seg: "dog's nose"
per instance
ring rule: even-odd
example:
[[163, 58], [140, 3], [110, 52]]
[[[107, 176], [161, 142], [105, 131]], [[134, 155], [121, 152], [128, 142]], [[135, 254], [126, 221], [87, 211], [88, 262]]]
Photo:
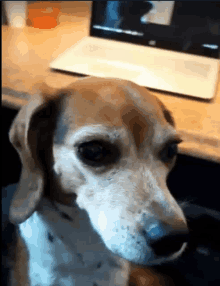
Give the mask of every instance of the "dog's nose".
[[167, 233], [165, 232], [162, 236], [161, 233], [161, 229], [157, 231], [157, 230], [154, 229], [154, 234], [153, 236], [151, 232], [148, 233], [144, 231], [148, 244], [152, 249], [157, 256], [167, 256], [171, 255], [180, 250], [183, 244], [189, 240], [189, 232], [187, 229], [183, 231], [184, 230], [178, 231], [174, 231], [174, 230]]
[[180, 250], [183, 244], [183, 243], [188, 241], [188, 233], [173, 233], [168, 235], [167, 235], [155, 240], [151, 240], [150, 243], [150, 245], [154, 252], [157, 256], [167, 256], [172, 254]]

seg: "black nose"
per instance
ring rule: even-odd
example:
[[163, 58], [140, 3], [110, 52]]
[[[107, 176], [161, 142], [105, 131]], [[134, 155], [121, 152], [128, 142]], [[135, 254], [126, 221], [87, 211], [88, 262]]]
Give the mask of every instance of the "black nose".
[[184, 232], [180, 232], [182, 233], [176, 232], [166, 235], [156, 239], [150, 239], [149, 243], [155, 254], [159, 256], [168, 256], [180, 250], [184, 242], [187, 242], [189, 239], [189, 235], [188, 231]]

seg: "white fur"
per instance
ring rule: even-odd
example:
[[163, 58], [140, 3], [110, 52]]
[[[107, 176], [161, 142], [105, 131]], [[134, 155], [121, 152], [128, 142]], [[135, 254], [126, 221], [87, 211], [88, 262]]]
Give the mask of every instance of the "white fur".
[[[29, 276], [31, 280], [31, 286], [53, 286], [57, 285], [62, 286], [91, 286], [95, 285], [102, 286], [123, 286], [127, 284], [129, 268], [129, 263], [122, 261], [120, 264], [120, 259], [115, 257], [105, 246], [96, 232], [92, 229], [86, 212], [81, 210], [77, 206], [70, 207], [56, 203], [54, 207], [49, 200], [44, 198], [37, 211], [28, 219], [19, 226], [21, 235], [25, 241], [30, 254], [29, 263]], [[60, 216], [59, 211], [63, 211], [75, 220], [72, 222], [68, 221]], [[49, 232], [54, 241], [52, 243], [48, 238]], [[97, 268], [98, 263], [101, 263], [101, 267]], [[115, 261], [119, 261], [117, 266]]]

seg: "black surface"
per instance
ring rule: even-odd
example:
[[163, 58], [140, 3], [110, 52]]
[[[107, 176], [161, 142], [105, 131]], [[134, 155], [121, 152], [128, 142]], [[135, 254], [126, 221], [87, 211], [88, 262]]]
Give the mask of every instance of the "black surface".
[[168, 178], [167, 183], [169, 189], [175, 198], [179, 200], [186, 200], [201, 206], [214, 209], [220, 211], [220, 178], [219, 180], [220, 172], [220, 164], [212, 162], [183, 155], [178, 155], [176, 165], [170, 174]]

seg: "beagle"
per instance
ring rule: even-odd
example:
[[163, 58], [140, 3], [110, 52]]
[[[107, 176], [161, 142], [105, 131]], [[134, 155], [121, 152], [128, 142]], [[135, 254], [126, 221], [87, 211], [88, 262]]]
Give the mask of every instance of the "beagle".
[[[14, 121], [10, 131], [10, 140], [22, 160], [22, 172], [10, 208], [10, 221], [19, 226], [19, 243], [15, 268], [12, 280], [14, 285], [49, 286], [55, 285], [96, 286], [128, 286], [131, 270], [135, 267], [145, 268], [178, 258], [186, 248], [188, 236], [187, 222], [182, 210], [167, 188], [166, 179], [175, 163], [178, 143], [182, 142], [174, 126], [174, 122], [170, 113], [160, 101], [146, 89], [132, 82], [118, 79], [109, 79], [89, 77], [78, 80], [63, 90], [53, 90], [43, 83], [38, 91], [20, 111]], [[145, 285], [160, 285], [153, 282]]]

